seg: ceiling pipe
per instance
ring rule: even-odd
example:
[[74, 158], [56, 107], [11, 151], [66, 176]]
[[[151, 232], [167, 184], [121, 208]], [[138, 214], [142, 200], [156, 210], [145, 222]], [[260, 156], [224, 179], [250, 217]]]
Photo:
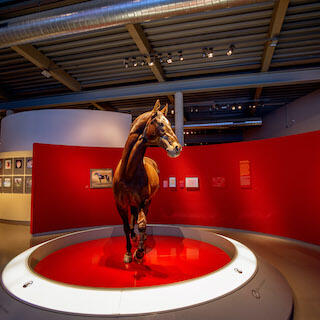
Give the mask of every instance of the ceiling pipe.
[[48, 39], [95, 30], [131, 23], [140, 23], [146, 21], [210, 10], [220, 9], [243, 5], [254, 4], [260, 2], [266, 2], [266, 0], [129, 0], [94, 0], [91, 1], [55, 9], [15, 18], [0, 22], [0, 48], [6, 47]]

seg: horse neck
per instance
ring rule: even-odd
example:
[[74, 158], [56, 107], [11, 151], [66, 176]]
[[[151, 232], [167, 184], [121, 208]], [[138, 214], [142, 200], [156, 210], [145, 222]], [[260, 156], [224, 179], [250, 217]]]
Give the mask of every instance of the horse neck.
[[135, 172], [140, 168], [144, 168], [143, 164], [143, 160], [146, 149], [146, 145], [143, 139], [139, 138], [140, 134], [134, 133], [129, 136], [124, 149], [122, 157], [122, 161], [120, 170], [121, 176], [127, 179], [132, 178]]

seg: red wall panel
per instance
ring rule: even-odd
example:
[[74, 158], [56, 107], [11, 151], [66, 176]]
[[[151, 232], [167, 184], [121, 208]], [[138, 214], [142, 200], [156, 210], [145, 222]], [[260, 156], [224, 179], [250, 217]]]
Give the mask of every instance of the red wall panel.
[[[320, 227], [320, 199], [319, 195], [320, 185], [320, 131], [279, 138], [247, 142], [207, 146], [185, 147], [180, 157], [174, 159], [168, 158], [165, 151], [159, 148], [149, 148], [147, 154], [159, 163], [161, 187], [153, 200], [147, 222], [155, 223], [204, 225], [243, 229], [279, 235], [319, 244], [318, 231]], [[32, 226], [32, 233], [80, 227], [120, 223], [115, 207], [111, 189], [90, 189], [90, 168], [114, 168], [121, 156], [121, 150], [112, 148], [95, 148], [59, 146], [34, 144], [34, 180]], [[240, 160], [250, 160], [251, 188], [240, 188]], [[197, 191], [179, 187], [179, 181], [192, 176], [199, 176], [200, 187]], [[171, 176], [177, 177], [177, 188], [173, 190], [161, 186]], [[213, 177], [224, 177], [226, 181], [225, 186], [221, 188], [214, 187], [212, 181]]]

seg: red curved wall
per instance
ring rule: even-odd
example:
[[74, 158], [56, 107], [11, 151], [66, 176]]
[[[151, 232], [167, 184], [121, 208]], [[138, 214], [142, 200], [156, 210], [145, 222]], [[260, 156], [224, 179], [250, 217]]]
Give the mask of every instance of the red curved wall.
[[[149, 148], [147, 154], [158, 162], [160, 170], [161, 186], [151, 205], [148, 222], [153, 223], [203, 225], [243, 229], [279, 235], [319, 244], [320, 212], [320, 131], [297, 135], [264, 140], [209, 146], [185, 147], [180, 157], [174, 159], [168, 158], [164, 150], [157, 148]], [[76, 147], [35, 144], [34, 151], [32, 217], [31, 232], [38, 233], [64, 229], [121, 223], [115, 208], [111, 189], [90, 189], [90, 168], [115, 168], [121, 155], [122, 149], [106, 148]], [[245, 189], [240, 187], [240, 173], [239, 162], [243, 160], [249, 160], [251, 165], [251, 188]], [[200, 187], [197, 191], [179, 187], [179, 181], [195, 176], [199, 177]], [[177, 189], [163, 188], [163, 180], [167, 180], [171, 176], [177, 177]], [[221, 188], [214, 187], [212, 180], [215, 177], [225, 177], [226, 185]]]

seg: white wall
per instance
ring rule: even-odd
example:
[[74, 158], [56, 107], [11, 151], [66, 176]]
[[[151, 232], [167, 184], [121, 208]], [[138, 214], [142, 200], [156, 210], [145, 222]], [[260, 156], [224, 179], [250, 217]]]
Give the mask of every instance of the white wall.
[[123, 147], [125, 143], [130, 129], [131, 121], [131, 115], [116, 112], [87, 110], [81, 110], [55, 109], [51, 110], [42, 110], [28, 111], [9, 115], [2, 119], [1, 126], [0, 152], [8, 151], [31, 150], [34, 142], [51, 144], [104, 147]]
[[320, 90], [311, 93], [292, 102], [287, 105], [276, 110], [267, 115], [263, 119], [263, 124], [261, 128], [250, 128], [244, 132], [244, 140], [249, 140], [262, 139], [296, 134], [313, 131], [320, 130]]

